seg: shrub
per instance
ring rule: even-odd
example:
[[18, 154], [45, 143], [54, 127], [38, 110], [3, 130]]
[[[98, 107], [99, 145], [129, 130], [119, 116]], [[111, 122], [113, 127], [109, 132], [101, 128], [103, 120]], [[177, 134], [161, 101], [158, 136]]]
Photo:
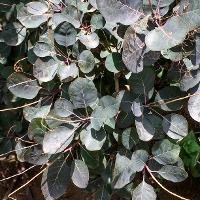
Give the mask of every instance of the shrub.
[[[45, 199], [56, 199], [64, 194], [71, 180], [78, 187], [95, 193], [94, 199], [110, 199], [112, 194], [116, 193], [122, 197], [145, 200], [156, 200], [156, 193], [151, 184], [150, 177], [160, 186], [167, 191], [158, 179], [164, 179], [174, 182], [184, 181], [188, 176], [184, 166], [192, 170], [194, 176], [199, 176], [198, 165], [200, 147], [194, 133], [198, 131], [200, 119], [200, 98], [199, 91], [200, 73], [199, 69], [200, 59], [199, 53], [200, 47], [199, 27], [200, 23], [200, 0], [182, 1], [171, 0], [165, 1], [143, 0], [128, 1], [118, 0], [48, 0], [32, 1], [4, 0], [0, 5], [1, 24], [0, 41], [0, 62], [1, 94], [0, 99], [2, 106], [0, 113], [0, 152], [2, 157], [14, 151], [19, 161], [42, 166], [42, 180], [41, 187]], [[171, 192], [171, 194], [183, 199], [185, 198]], [[10, 196], [18, 191], [13, 191]]]

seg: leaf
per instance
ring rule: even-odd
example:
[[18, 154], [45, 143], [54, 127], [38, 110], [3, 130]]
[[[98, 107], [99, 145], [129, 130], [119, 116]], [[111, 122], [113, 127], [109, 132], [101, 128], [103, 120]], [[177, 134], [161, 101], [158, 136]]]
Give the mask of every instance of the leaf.
[[199, 110], [200, 106], [200, 94], [199, 96], [200, 86], [195, 93], [189, 98], [188, 105], [188, 110], [190, 115], [195, 121], [200, 122], [200, 108]]
[[141, 117], [143, 113], [143, 107], [141, 106], [143, 106], [140, 101], [138, 97], [137, 99], [134, 100], [132, 104], [131, 109], [135, 117]]
[[130, 150], [138, 143], [139, 139], [135, 129], [133, 128], [128, 128], [124, 130], [122, 134], [122, 143], [126, 149]]
[[86, 149], [90, 151], [97, 151], [101, 149], [106, 140], [106, 134], [104, 129], [99, 129], [101, 130], [97, 131], [89, 127], [88, 129], [85, 129], [81, 131], [80, 136], [81, 141], [84, 146], [85, 144]]
[[68, 22], [72, 24], [75, 28], [79, 28], [81, 24], [81, 14], [79, 10], [74, 6], [69, 5], [63, 9], [61, 13], [54, 13], [52, 17], [52, 28], [54, 29], [59, 25], [64, 22]]
[[104, 112], [103, 113], [104, 109], [102, 107], [98, 106], [98, 107], [94, 109], [91, 115], [91, 124], [92, 128], [96, 130], [97, 131], [99, 131], [104, 124], [107, 118]]
[[95, 64], [95, 60], [94, 56], [91, 51], [87, 50], [83, 50], [85, 51], [82, 51], [80, 55], [78, 57], [78, 65], [80, 68], [80, 69], [83, 73], [87, 73], [91, 72], [94, 68]]
[[83, 34], [79, 36], [78, 37], [78, 38], [82, 44], [84, 44], [87, 48], [91, 49], [96, 48], [99, 44], [99, 38], [97, 34], [93, 32], [93, 33], [85, 35]]
[[143, 69], [143, 56], [145, 52], [145, 49], [144, 38], [143, 38], [137, 34], [135, 32], [132, 27], [129, 27], [126, 32], [124, 38], [123, 48], [122, 57], [124, 63], [129, 70], [134, 73], [138, 73], [142, 71]]
[[38, 93], [41, 88], [38, 84], [36, 79], [31, 79], [27, 77], [22, 73], [14, 73], [10, 75], [7, 80], [7, 86], [10, 91], [16, 96], [22, 98], [28, 99], [32, 99], [36, 97]]
[[34, 147], [26, 149], [23, 149], [22, 151], [24, 159], [24, 161], [34, 165], [43, 165], [47, 163], [48, 163], [50, 157], [51, 156], [43, 152], [42, 147], [40, 146], [34, 146]]
[[33, 120], [31, 119], [38, 118], [46, 118], [48, 114], [50, 111], [51, 105], [46, 105], [44, 106], [38, 105], [34, 107], [32, 106], [28, 106], [23, 109], [23, 114], [25, 119], [30, 122]]
[[66, 191], [68, 184], [69, 186], [70, 178], [70, 169], [68, 165], [66, 164], [66, 160], [63, 158], [53, 162], [44, 172], [42, 176], [41, 187], [42, 192], [46, 200], [57, 199], [63, 195]]
[[148, 153], [144, 150], [135, 150], [137, 151], [133, 152], [131, 159], [131, 165], [132, 169], [138, 172], [143, 170], [144, 167], [148, 159]]
[[148, 97], [150, 96], [149, 94], [154, 88], [155, 72], [149, 67], [145, 67], [143, 71], [137, 74], [131, 74], [131, 75], [128, 81], [131, 87], [131, 89], [134, 93], [139, 94], [141, 94]]
[[18, 22], [14, 22], [12, 23], [8, 23], [5, 27], [4, 31], [2, 32], [2, 36], [4, 40], [5, 43], [10, 46], [17, 46], [21, 44], [24, 40], [26, 36], [26, 28], [19, 23]]
[[188, 133], [188, 123], [186, 119], [182, 115], [176, 114], [169, 114], [164, 117], [162, 125], [163, 127], [164, 132], [170, 137], [173, 139], [177, 139], [180, 140], [184, 138]]
[[121, 23], [125, 25], [129, 25], [132, 24], [138, 20], [144, 14], [141, 12], [141, 8], [142, 6], [140, 1], [127, 1], [109, 0], [96, 0], [97, 6], [101, 14], [105, 17], [106, 21], [108, 21], [114, 23]]
[[36, 119], [32, 119], [29, 125], [28, 130], [28, 136], [30, 140], [34, 140], [36, 142], [40, 144], [42, 144], [45, 133], [49, 130], [48, 129], [46, 122], [45, 123], [44, 119], [40, 118], [34, 118]]
[[152, 125], [149, 120], [144, 117], [139, 117], [141, 118], [136, 118], [135, 120], [135, 124], [138, 135], [140, 140], [144, 141], [148, 141], [152, 139], [155, 133], [155, 129]]
[[38, 58], [35, 63], [33, 67], [33, 74], [39, 81], [44, 82], [48, 82], [52, 80], [55, 76], [57, 71], [58, 65], [58, 64], [55, 59], [54, 59], [51, 57], [47, 57], [43, 58]]
[[[184, 103], [184, 100], [182, 100], [179, 98], [183, 97], [184, 97], [184, 93], [180, 91], [180, 89], [178, 87], [174, 86], [168, 86], [158, 91], [158, 93], [156, 95], [155, 100], [160, 106], [162, 110], [167, 111], [175, 111], [181, 109]], [[178, 101], [173, 101], [171, 100], [175, 100], [176, 98], [177, 100]]]
[[36, 2], [36, 1], [34, 2], [30, 2], [26, 4], [27, 10], [30, 14], [37, 15], [41, 15], [47, 12], [48, 10], [48, 5], [44, 3], [40, 2]]
[[188, 176], [187, 172], [181, 167], [169, 165], [167, 165], [163, 166], [159, 171], [156, 172], [160, 175], [165, 179], [173, 182], [180, 182], [185, 180]]
[[21, 23], [21, 24], [27, 28], [37, 28], [42, 24], [47, 21], [50, 16], [52, 15], [48, 14], [41, 14], [33, 15], [28, 12], [26, 7], [25, 7], [22, 3], [17, 5], [17, 18]]
[[93, 14], [91, 18], [90, 25], [91, 23], [92, 28], [97, 29], [102, 29], [104, 27], [105, 23], [105, 21], [102, 15], [100, 14]]
[[44, 137], [43, 144], [43, 150], [44, 152], [49, 154], [53, 154], [61, 152], [67, 148], [72, 141], [74, 137], [74, 133], [75, 131], [74, 129], [63, 126], [60, 126], [56, 128], [47, 132]]
[[164, 140], [156, 142], [153, 146], [152, 149], [153, 159], [160, 163], [160, 164], [165, 165], [170, 164], [174, 164], [178, 161], [179, 157], [180, 150], [180, 146], [172, 143], [167, 139], [164, 139]]
[[117, 100], [111, 96], [108, 95], [103, 97], [99, 100], [99, 107], [100, 105], [103, 109], [104, 114], [107, 118], [111, 118], [115, 116], [118, 112], [119, 108], [119, 104]]
[[106, 57], [105, 64], [105, 66], [107, 70], [114, 73], [118, 73], [119, 71], [123, 70], [124, 66], [124, 63], [123, 63], [121, 54], [116, 52], [114, 52], [110, 54]]
[[100, 162], [99, 164], [100, 161], [99, 158], [100, 160], [99, 156], [100, 157], [98, 152], [96, 151], [89, 151], [86, 149], [82, 147], [80, 150], [80, 153], [83, 160], [86, 164], [89, 167], [87, 168], [95, 169], [99, 166]]
[[188, 74], [189, 73], [185, 73], [180, 82], [180, 89], [183, 91], [187, 91], [192, 88], [196, 86], [196, 85], [200, 83], [200, 70], [193, 70]]
[[121, 155], [118, 153], [116, 156], [114, 171], [114, 175], [113, 186], [114, 189], [118, 189], [122, 188], [130, 182], [132, 181], [135, 175], [135, 170], [132, 168], [131, 164], [131, 160], [129, 159], [125, 156]]
[[89, 178], [89, 173], [87, 165], [81, 160], [75, 159], [72, 164], [71, 173], [72, 171], [72, 180], [75, 185], [80, 188], [86, 188], [88, 184]]
[[57, 27], [54, 33], [54, 37], [56, 42], [60, 45], [67, 47], [72, 45], [76, 42], [76, 38], [77, 32], [73, 25], [71, 25], [71, 24], [67, 22], [63, 22], [60, 26]]
[[132, 200], [156, 200], [156, 196], [157, 196], [155, 192], [153, 187], [152, 186], [148, 184], [143, 180], [134, 190], [132, 194]]
[[79, 77], [70, 84], [68, 92], [71, 100], [76, 108], [85, 108], [93, 103], [97, 100], [97, 91], [95, 86], [93, 82], [85, 78], [83, 78]]
[[[200, 14], [200, 8], [187, 12], [182, 13], [177, 16], [174, 16], [168, 19], [164, 25], [156, 28], [148, 33], [146, 36], [145, 41], [147, 47], [153, 51], [159, 51], [172, 48], [173, 47], [182, 43], [184, 40], [188, 32], [193, 30], [199, 26], [200, 24], [200, 17], [199, 12]], [[161, 42], [161, 41], [165, 41], [166, 42]]]
[[75, 78], [79, 75], [79, 71], [78, 68], [75, 63], [70, 63], [72, 64], [67, 65], [63, 62], [61, 62], [60, 64], [59, 62], [58, 70], [57, 72], [60, 79], [62, 82], [64, 79], [71, 78]]
[[66, 99], [62, 98], [61, 98], [57, 100], [56, 100], [54, 104], [54, 108], [55, 114], [59, 116], [60, 117], [67, 117], [73, 114], [73, 111], [74, 107], [72, 103]]
[[33, 47], [33, 51], [35, 54], [36, 55], [39, 57], [44, 57], [51, 56], [52, 52], [53, 53], [51, 45], [47, 43], [43, 42], [37, 42], [35, 46]]

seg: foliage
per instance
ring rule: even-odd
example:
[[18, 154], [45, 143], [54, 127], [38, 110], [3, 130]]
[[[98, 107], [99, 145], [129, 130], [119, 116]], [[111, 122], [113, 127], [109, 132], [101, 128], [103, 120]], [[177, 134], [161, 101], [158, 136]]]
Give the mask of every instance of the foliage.
[[32, 1], [4, 0], [0, 5], [0, 79], [1, 83], [0, 98], [1, 105], [0, 116], [0, 148], [1, 156], [5, 156], [11, 151], [15, 151], [19, 160], [35, 165], [47, 165], [43, 172], [41, 186], [45, 199], [56, 199], [64, 194], [71, 179], [77, 187], [94, 192], [94, 199], [110, 199], [112, 194], [116, 193], [127, 198], [146, 200], [156, 200], [156, 193], [148, 178], [164, 179], [174, 182], [184, 181], [188, 176], [184, 166], [191, 169], [194, 176], [199, 176], [199, 159], [200, 147], [196, 138], [196, 134], [187, 134], [193, 129], [196, 133], [199, 127], [200, 117], [200, 71], [199, 67], [200, 61], [200, 0], [163, 1], [147, 0], [92, 0], [88, 1], [76, 0], [46, 0]]

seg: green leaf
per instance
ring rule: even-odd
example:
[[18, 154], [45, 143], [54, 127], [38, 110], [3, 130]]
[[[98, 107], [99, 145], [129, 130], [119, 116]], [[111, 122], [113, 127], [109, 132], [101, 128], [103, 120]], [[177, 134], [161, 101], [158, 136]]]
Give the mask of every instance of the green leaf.
[[102, 15], [100, 14], [93, 14], [91, 18], [91, 21], [90, 21], [92, 28], [97, 29], [102, 29], [104, 27], [105, 23], [105, 21]]
[[78, 36], [78, 38], [82, 44], [84, 44], [87, 48], [91, 49], [96, 48], [99, 44], [99, 38], [97, 34], [93, 32], [93, 33], [85, 35], [86, 34], [82, 34]]
[[200, 83], [200, 70], [193, 70], [188, 74], [189, 73], [185, 73], [180, 82], [180, 89], [183, 91], [187, 91], [192, 88], [196, 86], [196, 85]]
[[148, 159], [148, 153], [144, 150], [135, 150], [137, 151], [133, 152], [131, 159], [131, 165], [132, 169], [136, 171], [137, 172], [142, 171], [144, 167], [145, 166]]
[[124, 63], [123, 63], [121, 54], [116, 52], [114, 52], [110, 54], [106, 57], [105, 64], [105, 66], [107, 70], [114, 73], [118, 73], [120, 71], [124, 68]]
[[145, 67], [143, 71], [137, 74], [131, 74], [131, 75], [128, 81], [131, 87], [131, 89], [134, 93], [139, 94], [141, 94], [148, 97], [151, 95], [149, 95], [150, 91], [152, 91], [154, 87], [155, 73], [152, 68], [148, 67]]
[[81, 14], [79, 10], [74, 6], [69, 5], [65, 8], [64, 9], [61, 13], [54, 13], [52, 17], [52, 24], [53, 22], [52, 28], [54, 29], [59, 25], [64, 22], [68, 22], [72, 24], [75, 28], [79, 28], [81, 24]]
[[63, 62], [60, 62], [58, 67], [58, 71], [57, 72], [60, 79], [62, 82], [65, 79], [75, 78], [79, 75], [79, 71], [78, 68], [75, 63], [71, 63], [71, 64], [67, 65]]
[[25, 7], [22, 3], [17, 5], [17, 18], [21, 23], [21, 24], [27, 28], [37, 28], [42, 24], [48, 20], [48, 18], [52, 15], [50, 14], [41, 14], [33, 15], [28, 12], [26, 7]]
[[97, 151], [101, 149], [106, 140], [106, 134], [104, 129], [101, 129], [98, 131], [95, 130], [90, 127], [88, 127], [88, 128], [81, 131], [80, 136], [81, 141], [84, 146], [85, 144], [86, 149], [90, 151]]
[[22, 98], [28, 99], [32, 99], [36, 97], [38, 93], [41, 88], [38, 84], [36, 79], [31, 79], [27, 77], [22, 73], [14, 73], [10, 75], [7, 80], [7, 86], [10, 91], [16, 96]]
[[[184, 103], [184, 100], [180, 100], [174, 101], [171, 100], [178, 99], [184, 96], [184, 93], [180, 91], [180, 89], [178, 87], [174, 86], [168, 86], [158, 91], [158, 93], [156, 95], [155, 100], [160, 106], [162, 110], [167, 111], [175, 111], [181, 109]], [[173, 102], [170, 102], [171, 101]]]
[[68, 92], [71, 100], [76, 108], [85, 108], [93, 103], [97, 100], [97, 91], [95, 86], [93, 82], [85, 78], [83, 78], [79, 77], [70, 84]]
[[37, 15], [41, 15], [47, 12], [48, 10], [48, 5], [44, 3], [40, 2], [36, 2], [36, 1], [34, 2], [30, 2], [26, 4], [27, 10], [30, 14]]
[[[156, 28], [148, 33], [145, 39], [145, 44], [146, 42], [147, 47], [153, 51], [159, 51], [172, 48], [173, 47], [182, 43], [186, 37], [187, 33], [199, 27], [200, 23], [200, 10], [198, 7], [197, 9], [187, 12], [182, 13], [177, 16], [174, 16], [168, 19], [164, 25], [157, 28]], [[161, 41], [165, 41], [166, 42], [161, 42]]]
[[104, 112], [103, 113], [104, 109], [102, 107], [98, 106], [98, 107], [94, 109], [91, 115], [91, 124], [92, 128], [93, 128], [98, 131], [100, 130], [103, 125], [104, 127], [104, 124], [107, 118]]
[[185, 180], [188, 176], [187, 172], [181, 167], [169, 165], [167, 165], [163, 166], [159, 171], [156, 172], [160, 175], [165, 179], [173, 182], [180, 182]]
[[35, 54], [36, 55], [39, 57], [43, 57], [52, 56], [50, 55], [54, 52], [52, 52], [52, 48], [50, 44], [43, 42], [37, 42], [35, 46], [33, 47], [33, 51]]
[[57, 71], [58, 66], [58, 62], [54, 59], [51, 57], [46, 57], [44, 58], [38, 58], [35, 63], [33, 67], [33, 74], [39, 81], [44, 82], [48, 82], [52, 80], [55, 76]]
[[40, 144], [42, 144], [45, 133], [49, 130], [48, 129], [46, 122], [45, 123], [44, 119], [40, 118], [34, 118], [36, 119], [32, 119], [29, 125], [28, 130], [28, 136], [30, 140], [34, 140], [36, 142]]
[[21, 24], [17, 22], [12, 22], [14, 23], [8, 23], [5, 27], [4, 31], [2, 32], [2, 36], [3, 38], [5, 43], [10, 46], [17, 46], [21, 44], [24, 40], [26, 36], [26, 28]]
[[133, 128], [128, 128], [124, 130], [122, 134], [122, 143], [126, 149], [130, 150], [138, 143], [139, 139], [135, 129]]
[[132, 200], [139, 200], [137, 199], [144, 200], [156, 200], [156, 196], [157, 196], [155, 192], [153, 187], [152, 186], [148, 184], [143, 180], [134, 190], [132, 194]]
[[80, 188], [86, 188], [88, 184], [89, 178], [89, 173], [87, 165], [81, 160], [75, 159], [72, 164], [71, 172], [72, 174], [72, 180], [75, 185]]
[[123, 48], [122, 57], [124, 63], [129, 70], [134, 73], [138, 73], [142, 71], [143, 69], [143, 57], [145, 49], [144, 39], [139, 35], [135, 33], [134, 29], [131, 27], [129, 27], [126, 32], [124, 38]]
[[200, 86], [195, 93], [189, 98], [188, 105], [188, 110], [190, 115], [195, 121], [200, 122], [200, 108], [199, 110], [200, 106], [200, 94], [199, 96]]
[[172, 143], [167, 139], [164, 139], [164, 140], [156, 142], [153, 146], [152, 149], [153, 159], [160, 163], [160, 164], [165, 165], [170, 164], [174, 164], [178, 161], [179, 157], [180, 150], [180, 146]]
[[62, 98], [61, 98], [57, 100], [56, 100], [54, 104], [54, 108], [55, 114], [59, 116], [60, 117], [67, 117], [73, 114], [73, 111], [74, 107], [72, 103], [66, 99]]
[[94, 169], [96, 169], [99, 165], [99, 152], [95, 151], [89, 151], [86, 149], [82, 147], [81, 146], [81, 150], [80, 153], [83, 160], [89, 168]]
[[114, 189], [118, 189], [122, 188], [126, 185], [132, 181], [135, 175], [135, 171], [132, 167], [131, 164], [131, 160], [126, 157], [119, 154], [117, 154], [116, 157], [114, 170], [114, 174], [113, 187]]
[[155, 129], [150, 122], [145, 116], [141, 116], [143, 117], [137, 118], [135, 120], [135, 124], [138, 135], [140, 140], [144, 141], [148, 141], [152, 139], [155, 133]]
[[85, 51], [82, 51], [80, 55], [78, 57], [78, 65], [80, 68], [80, 69], [83, 73], [87, 73], [91, 72], [94, 68], [95, 64], [95, 60], [94, 56], [91, 51], [87, 50], [83, 50]]
[[135, 117], [141, 117], [143, 114], [143, 107], [141, 106], [143, 106], [140, 101], [138, 97], [137, 99], [134, 100], [132, 105], [131, 108], [132, 111]]
[[33, 120], [31, 119], [38, 118], [46, 118], [48, 114], [50, 111], [51, 105], [44, 105], [46, 106], [36, 105], [38, 106], [33, 107], [35, 106], [28, 106], [23, 109], [23, 114], [25, 119], [30, 122]]
[[44, 172], [42, 176], [41, 187], [41, 189], [45, 199], [57, 199], [62, 196], [65, 192], [70, 181], [70, 169], [68, 165], [66, 164], [66, 160], [63, 158], [53, 162]]
[[43, 150], [44, 152], [49, 154], [53, 154], [61, 152], [67, 148], [72, 141], [74, 137], [74, 133], [75, 131], [74, 129], [63, 126], [60, 126], [56, 128], [47, 132], [44, 137], [43, 144]]
[[181, 115], [177, 114], [169, 114], [164, 117], [162, 125], [163, 127], [164, 132], [170, 137], [173, 139], [177, 139], [180, 140], [184, 138], [188, 133], [188, 123], [186, 119], [186, 118]]
[[56, 29], [54, 33], [54, 37], [56, 42], [60, 45], [67, 47], [72, 45], [76, 42], [76, 38], [77, 32], [73, 25], [69, 24], [71, 23], [65, 22], [63, 23], [59, 26]]
[[144, 15], [141, 11], [140, 13], [141, 7], [141, 2], [137, 0], [138, 1], [130, 2], [132, 1], [125, 2], [127, 1], [109, 0], [96, 0], [97, 6], [101, 14], [105, 17], [106, 21], [114, 23], [121, 23], [125, 25], [129, 25], [132, 24], [137, 21], [140, 17]]

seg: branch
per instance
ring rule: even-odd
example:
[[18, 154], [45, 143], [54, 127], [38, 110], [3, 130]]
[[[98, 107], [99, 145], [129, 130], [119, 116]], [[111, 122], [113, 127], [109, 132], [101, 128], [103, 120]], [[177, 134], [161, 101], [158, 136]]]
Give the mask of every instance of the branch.
[[177, 194], [170, 191], [161, 184], [155, 177], [152, 173], [152, 172], [146, 164], [145, 167], [154, 181], [163, 189], [170, 194], [180, 199], [185, 200], [190, 200], [190, 199], [182, 197], [183, 196], [177, 195]]

